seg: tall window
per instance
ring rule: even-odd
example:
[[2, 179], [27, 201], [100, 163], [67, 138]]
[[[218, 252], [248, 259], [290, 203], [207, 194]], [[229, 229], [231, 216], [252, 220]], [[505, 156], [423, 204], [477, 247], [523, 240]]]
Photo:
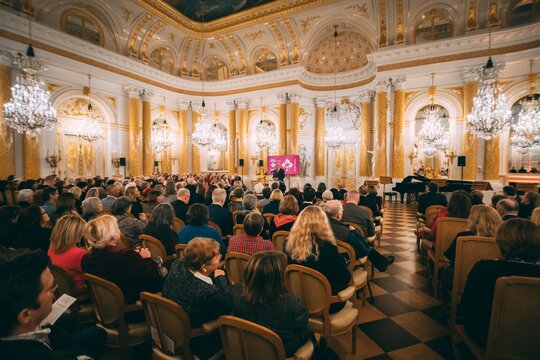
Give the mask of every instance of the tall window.
[[68, 11], [62, 17], [62, 22], [61, 27], [64, 32], [103, 47], [104, 40], [102, 31], [97, 22], [81, 12], [77, 11]]
[[[532, 147], [528, 152], [524, 153], [521, 152], [516, 148], [510, 144], [509, 159], [509, 170], [513, 169], [518, 170], [522, 168], [529, 171], [533, 168], [537, 168], [537, 170], [540, 170], [540, 146]], [[512, 122], [515, 123], [517, 122], [519, 112], [522, 110], [521, 101], [527, 97], [523, 97], [514, 103], [511, 109], [512, 115]], [[540, 99], [540, 94], [535, 94], [535, 99]], [[513, 131], [510, 131], [510, 138], [513, 134]]]
[[433, 9], [423, 15], [415, 30], [415, 43], [420, 43], [452, 37], [453, 33], [453, 24], [446, 12], [440, 9]]
[[223, 60], [216, 56], [210, 58], [206, 63], [205, 76], [205, 80], [214, 81], [224, 80], [229, 78], [229, 71], [227, 66]]
[[278, 66], [277, 58], [270, 50], [266, 49], [261, 49], [257, 54], [255, 58], [254, 69], [254, 73], [259, 73], [271, 71], [276, 70]]
[[510, 12], [508, 18], [508, 22], [509, 26], [516, 26], [528, 23], [535, 22], [540, 20], [540, 0], [520, 0], [515, 5], [510, 8]]
[[149, 61], [149, 65], [160, 70], [171, 74], [173, 73], [174, 65], [173, 57], [170, 51], [164, 48], [160, 48], [153, 50], [150, 56]]

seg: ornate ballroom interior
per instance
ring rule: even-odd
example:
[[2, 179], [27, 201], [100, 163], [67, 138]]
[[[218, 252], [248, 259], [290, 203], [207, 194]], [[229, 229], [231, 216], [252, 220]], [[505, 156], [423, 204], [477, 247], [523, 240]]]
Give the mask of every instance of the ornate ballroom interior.
[[[7, 103], [20, 70], [15, 65], [30, 43], [40, 64], [37, 76], [48, 92], [57, 120], [37, 135], [17, 132], [3, 122], [0, 127], [0, 177], [39, 178], [54, 171], [62, 177], [128, 175], [149, 175], [155, 172], [176, 173], [218, 171], [238, 173], [255, 182], [268, 155], [300, 155], [300, 174], [292, 177], [292, 181], [342, 183], [354, 189], [366, 179], [390, 175], [395, 182], [420, 170], [432, 178], [488, 180], [495, 186], [514, 181], [540, 182], [535, 170], [540, 160], [540, 146], [520, 147], [512, 139], [517, 131], [513, 124], [483, 139], [466, 127], [488, 57], [492, 56], [494, 80], [511, 122], [516, 124], [523, 100], [537, 92], [540, 67], [540, 3], [536, 0], [442, 0], [437, 2], [414, 0], [291, 0], [225, 1], [215, 0], [199, 1], [125, 0], [103, 1], [0, 0], [0, 103]], [[440, 145], [427, 144], [423, 136], [428, 110], [437, 108]], [[458, 167], [457, 156], [466, 156], [466, 167]]]

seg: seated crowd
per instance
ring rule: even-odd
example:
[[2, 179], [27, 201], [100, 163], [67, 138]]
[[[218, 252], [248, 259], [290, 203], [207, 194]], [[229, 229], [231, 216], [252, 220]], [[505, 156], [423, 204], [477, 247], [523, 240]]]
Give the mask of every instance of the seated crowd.
[[[262, 188], [261, 195], [248, 191], [239, 179], [223, 175], [187, 175], [151, 178], [133, 178], [128, 181], [96, 178], [59, 180], [53, 175], [40, 180], [12, 181], [2, 184], [2, 189], [18, 190], [17, 204], [0, 206], [0, 284], [4, 290], [0, 296], [0, 354], [50, 358], [64, 354], [83, 355], [99, 358], [107, 334], [99, 327], [89, 326], [76, 333], [61, 322], [51, 327], [41, 325], [43, 320], [51, 311], [55, 282], [48, 268], [50, 264], [63, 268], [72, 278], [77, 289], [77, 302], [88, 305], [91, 301], [83, 276], [84, 272], [105, 279], [119, 287], [127, 305], [136, 305], [143, 291], [155, 293], [180, 305], [188, 315], [192, 328], [197, 328], [225, 314], [231, 314], [267, 327], [278, 334], [289, 358], [310, 339], [315, 340], [309, 327], [306, 306], [285, 288], [285, 272], [288, 264], [297, 264], [316, 270], [328, 280], [333, 297], [349, 287], [352, 279], [348, 263], [365, 258], [379, 271], [384, 272], [395, 261], [393, 256], [385, 256], [375, 249], [373, 241], [382, 222], [382, 202], [375, 186], [362, 186], [357, 190], [329, 189], [322, 183], [315, 189], [310, 184], [293, 186], [287, 193], [282, 182]], [[471, 271], [461, 303], [460, 314], [467, 330], [475, 333], [474, 340], [485, 346], [495, 281], [499, 276], [514, 275], [540, 277], [540, 200], [538, 194], [527, 193], [521, 199], [512, 188], [505, 187], [505, 192], [493, 206], [483, 205], [481, 195], [455, 191], [449, 199], [438, 193], [437, 184], [430, 183], [418, 202], [419, 217], [425, 215], [431, 205], [441, 205], [432, 224], [424, 224], [415, 232], [429, 250], [436, 248], [437, 231], [443, 218], [467, 219], [467, 229], [459, 233], [445, 253], [447, 264], [440, 272], [452, 274], [456, 254], [456, 238], [468, 235], [494, 237], [502, 255], [501, 260], [481, 260]], [[218, 331], [192, 338], [190, 345], [193, 352], [202, 360], [211, 357], [222, 348]], [[230, 286], [222, 261], [229, 253], [242, 253], [250, 256], [241, 282]], [[163, 246], [165, 259], [158, 256], [142, 245], [141, 236], [150, 236]], [[145, 313], [140, 309], [126, 313], [126, 322], [145, 323]], [[342, 240], [354, 249], [354, 260], [340, 253], [337, 245]], [[347, 301], [337, 301], [330, 304], [329, 313], [334, 314], [347, 307]], [[286, 240], [281, 248], [272, 241], [276, 232], [287, 232]], [[452, 281], [441, 281], [441, 288], [451, 291]], [[66, 330], [71, 333], [60, 341], [55, 335]]]

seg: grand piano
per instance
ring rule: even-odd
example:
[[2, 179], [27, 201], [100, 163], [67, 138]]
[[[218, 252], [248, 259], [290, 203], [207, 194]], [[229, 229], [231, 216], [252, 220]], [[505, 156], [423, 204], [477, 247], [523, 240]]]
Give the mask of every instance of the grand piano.
[[401, 203], [404, 203], [404, 194], [412, 194], [407, 199], [411, 199], [413, 194], [416, 201], [418, 198], [418, 194], [426, 191], [426, 187], [429, 182], [434, 182], [438, 184], [440, 192], [452, 192], [458, 190], [462, 190], [468, 192], [470, 192], [473, 187], [473, 181], [438, 179], [432, 179], [416, 174], [415, 175], [406, 177], [401, 183], [396, 183], [396, 186], [391, 189], [394, 191], [399, 192]]

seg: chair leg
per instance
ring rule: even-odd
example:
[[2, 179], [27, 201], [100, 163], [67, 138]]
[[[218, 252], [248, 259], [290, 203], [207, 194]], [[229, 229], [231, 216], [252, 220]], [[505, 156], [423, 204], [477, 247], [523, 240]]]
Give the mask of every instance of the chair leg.
[[434, 297], [437, 299], [439, 299], [438, 285], [439, 275], [439, 271], [438, 264], [434, 263], [434, 271], [433, 280], [433, 284], [434, 290], [433, 288], [434, 293]]
[[356, 345], [357, 329], [357, 325], [355, 324], [352, 328], [352, 353], [353, 355], [356, 354]]
[[374, 298], [372, 292], [369, 278], [367, 281], [367, 285], [370, 297], [369, 296], [368, 302], [372, 303], [374, 302]]

